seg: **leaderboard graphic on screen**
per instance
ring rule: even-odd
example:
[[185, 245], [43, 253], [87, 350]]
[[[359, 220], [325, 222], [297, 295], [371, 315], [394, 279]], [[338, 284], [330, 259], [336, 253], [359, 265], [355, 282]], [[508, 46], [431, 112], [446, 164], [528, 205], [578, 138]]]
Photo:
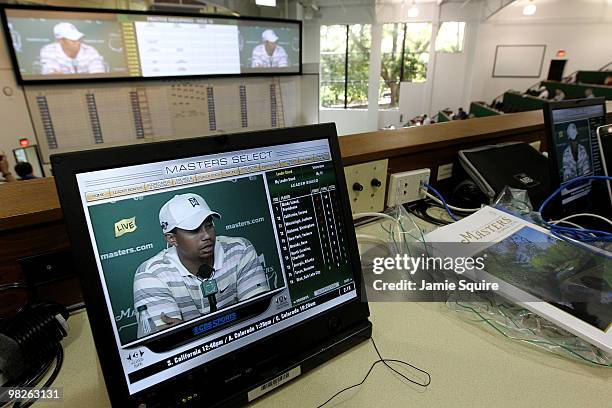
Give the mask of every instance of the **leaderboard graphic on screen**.
[[301, 36], [300, 21], [271, 21], [216, 17], [158, 15], [136, 13], [98, 13], [36, 9], [8, 9], [4, 10], [4, 25], [11, 42], [20, 78], [23, 82], [34, 81], [99, 78], [144, 78], [275, 73], [273, 74], [300, 74]]

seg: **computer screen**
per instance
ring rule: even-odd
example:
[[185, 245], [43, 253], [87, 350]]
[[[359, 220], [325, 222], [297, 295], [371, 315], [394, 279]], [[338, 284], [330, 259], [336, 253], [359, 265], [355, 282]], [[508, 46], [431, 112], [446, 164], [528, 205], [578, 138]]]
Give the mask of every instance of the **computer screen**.
[[[602, 166], [604, 170], [604, 175], [608, 176], [612, 176], [612, 125], [606, 125], [608, 126], [603, 126], [598, 129], [598, 133], [599, 147], [601, 151], [602, 159]], [[608, 193], [610, 200], [612, 206], [612, 184], [610, 181], [606, 181]]]
[[[600, 152], [597, 139], [597, 128], [605, 123], [606, 117], [605, 102], [602, 97], [594, 101], [584, 100], [576, 101], [567, 101], [550, 104], [549, 121], [548, 125], [551, 135], [549, 148], [551, 157], [552, 169], [553, 187], [582, 176], [601, 175], [603, 172]], [[575, 205], [592, 192], [592, 181], [586, 181], [574, 185], [561, 191], [561, 206]]]
[[103, 78], [145, 78], [253, 74], [299, 74], [301, 70], [301, 25], [300, 21], [251, 19], [230, 17], [189, 15], [165, 15], [124, 11], [70, 11], [30, 8], [5, 8], [3, 19], [7, 38], [10, 42], [19, 78], [22, 82]]
[[[209, 154], [80, 172], [75, 175], [89, 239], [93, 248], [105, 311], [112, 321], [113, 348], [120, 354], [123, 378], [131, 395], [296, 325], [357, 297], [355, 270], [350, 258], [347, 232], [339, 192], [339, 187], [328, 138]], [[60, 174], [60, 185], [66, 183]]]

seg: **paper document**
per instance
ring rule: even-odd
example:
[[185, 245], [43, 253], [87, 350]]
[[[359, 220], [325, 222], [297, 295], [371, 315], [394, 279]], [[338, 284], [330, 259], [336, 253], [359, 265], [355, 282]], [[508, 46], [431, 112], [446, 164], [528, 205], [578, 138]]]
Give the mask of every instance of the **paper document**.
[[464, 274], [471, 279], [499, 283], [499, 294], [545, 318], [608, 352], [612, 352], [612, 253], [592, 246], [566, 241], [552, 235], [548, 230], [522, 219], [491, 207], [486, 207], [455, 223], [440, 228], [426, 235], [426, 240], [438, 254], [455, 257], [464, 256], [485, 258], [484, 269], [477, 271], [469, 271]]

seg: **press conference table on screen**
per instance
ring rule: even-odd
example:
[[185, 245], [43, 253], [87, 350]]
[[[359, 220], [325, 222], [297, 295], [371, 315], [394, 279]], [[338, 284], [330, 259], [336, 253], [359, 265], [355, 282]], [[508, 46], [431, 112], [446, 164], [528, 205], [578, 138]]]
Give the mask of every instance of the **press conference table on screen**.
[[[522, 345], [466, 322], [442, 303], [410, 302], [370, 302], [370, 309], [374, 340], [384, 358], [403, 360], [429, 372], [432, 378], [430, 386], [424, 389], [408, 382], [378, 363], [363, 385], [343, 393], [325, 406], [332, 407], [436, 407], [443, 406], [464, 407], [487, 406], [494, 400], [496, 406], [529, 407], [556, 407], [563, 406], [606, 407], [612, 398], [612, 371], [582, 364]], [[337, 392], [362, 380], [372, 364], [378, 358], [370, 341], [358, 346], [254, 401], [253, 407], [317, 407]], [[63, 343], [65, 350], [65, 362], [53, 386], [64, 388], [62, 406], [106, 407], [110, 405], [92, 337], [86, 311], [80, 311], [71, 316], [69, 320], [71, 331]], [[405, 375], [423, 381], [415, 373], [396, 366]], [[371, 232], [371, 227], [357, 227], [357, 232]], [[423, 228], [431, 229], [431, 225], [423, 224]]]

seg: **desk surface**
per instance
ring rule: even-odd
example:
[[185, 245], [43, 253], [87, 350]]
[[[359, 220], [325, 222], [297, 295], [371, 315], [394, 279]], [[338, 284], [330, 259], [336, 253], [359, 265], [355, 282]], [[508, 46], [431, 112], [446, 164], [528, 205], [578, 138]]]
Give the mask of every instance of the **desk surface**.
[[[408, 403], [414, 407], [437, 407], [441, 406], [470, 407], [489, 406], [494, 401], [497, 407], [603, 407], [608, 406], [612, 397], [612, 370], [587, 366], [517, 344], [464, 322], [455, 313], [439, 303], [397, 303], [370, 303], [373, 336], [384, 357], [404, 360], [430, 372], [433, 381], [425, 391], [407, 382], [380, 365], [375, 368], [366, 382], [360, 388], [346, 392], [329, 403], [329, 407], [405, 407]], [[315, 407], [343, 388], [361, 381], [372, 363], [377, 357], [370, 342], [365, 342], [308, 373], [256, 401], [253, 407]], [[86, 312], [80, 312], [70, 318], [71, 333], [64, 343], [66, 353], [64, 365], [54, 385], [64, 388], [63, 406], [106, 407], [110, 405], [94, 347]]]
[[[430, 373], [433, 379], [427, 390], [411, 384], [381, 365], [376, 366], [363, 386], [344, 393], [333, 400], [325, 407], [406, 407], [477, 407], [494, 405], [498, 407], [573, 407], [578, 406], [602, 408], [609, 405], [612, 398], [612, 370], [590, 366], [565, 359], [506, 339], [463, 321], [456, 313], [440, 303], [400, 302], [371, 302], [370, 306], [373, 336], [383, 357], [406, 361]], [[365, 342], [254, 402], [253, 407], [316, 407], [341, 389], [361, 381], [377, 357], [371, 342]], [[86, 311], [75, 313], [69, 320], [71, 331], [63, 343], [66, 351], [64, 365], [53, 386], [63, 387], [64, 406], [106, 407], [110, 405], [94, 346]], [[374, 225], [357, 228], [358, 233], [377, 233]], [[432, 226], [416, 219], [420, 227], [429, 230]], [[443, 216], [440, 210], [436, 216]]]

